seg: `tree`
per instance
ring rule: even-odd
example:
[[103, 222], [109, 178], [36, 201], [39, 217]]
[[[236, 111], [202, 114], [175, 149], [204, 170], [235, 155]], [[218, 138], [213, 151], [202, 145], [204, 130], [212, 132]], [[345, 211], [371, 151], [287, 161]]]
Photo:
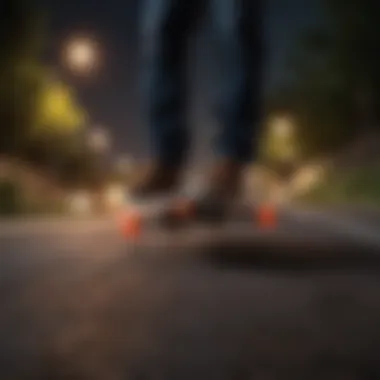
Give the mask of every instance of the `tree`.
[[38, 61], [43, 50], [45, 31], [45, 16], [33, 1], [25, 0], [5, 0], [1, 2], [0, 21], [0, 66], [2, 73], [5, 66], [7, 68]]
[[5, 152], [11, 154], [22, 150], [23, 140], [34, 121], [35, 102], [43, 74], [43, 70], [40, 61], [41, 50], [43, 45], [43, 34], [44, 20], [41, 13], [31, 2], [24, 0], [6, 0], [1, 2], [0, 21], [0, 111], [0, 153]]
[[379, 67], [380, 58], [376, 50], [380, 40], [380, 26], [378, 22], [380, 14], [380, 3], [375, 0], [367, 0], [357, 1], [323, 0], [325, 11], [324, 27], [317, 30], [303, 32], [289, 55], [288, 68], [288, 82], [283, 84], [274, 95], [276, 105], [281, 104], [293, 113], [299, 128], [299, 142], [305, 156], [328, 152], [335, 149], [359, 133], [363, 132], [365, 127], [372, 127], [379, 124], [378, 107], [377, 103], [380, 94]]
[[35, 123], [34, 128], [31, 132], [33, 136], [47, 135], [52, 136], [56, 135], [69, 136], [78, 132], [85, 124], [87, 119], [85, 111], [79, 104], [72, 89], [64, 83], [57, 80], [46, 79], [44, 82], [37, 96], [36, 106]]
[[44, 15], [32, 0], [3, 0], [0, 4], [0, 153], [20, 157], [43, 169], [62, 183], [69, 184], [80, 183], [86, 185], [99, 181], [99, 170], [92, 154], [86, 147], [82, 130], [87, 120], [86, 112], [80, 104], [73, 89], [55, 77], [51, 69], [43, 64], [42, 55], [47, 30]]
[[22, 135], [16, 135], [14, 139], [18, 142], [19, 149], [15, 153], [14, 148], [11, 153], [21, 156], [32, 163], [50, 171], [51, 175], [60, 177], [60, 170], [71, 157], [82, 149], [82, 138], [81, 131], [86, 122], [86, 114], [84, 110], [78, 102], [73, 91], [64, 83], [51, 77], [47, 68], [41, 67], [36, 76], [38, 83], [34, 92], [29, 109], [25, 113], [21, 112], [20, 115], [27, 115], [27, 120], [24, 121], [22, 131], [20, 127], [20, 120], [14, 119], [18, 126], [15, 130]]
[[380, 5], [378, 1], [374, 0], [364, 0], [358, 1], [350, 0], [346, 2], [342, 2], [337, 0], [324, 0], [327, 13], [335, 27], [332, 33], [332, 44], [335, 49], [335, 55], [345, 76], [361, 127], [373, 128], [379, 121], [380, 114], [378, 110], [380, 90], [380, 75], [379, 70], [380, 58], [378, 52], [378, 48], [380, 41], [380, 26], [378, 22], [380, 15]]

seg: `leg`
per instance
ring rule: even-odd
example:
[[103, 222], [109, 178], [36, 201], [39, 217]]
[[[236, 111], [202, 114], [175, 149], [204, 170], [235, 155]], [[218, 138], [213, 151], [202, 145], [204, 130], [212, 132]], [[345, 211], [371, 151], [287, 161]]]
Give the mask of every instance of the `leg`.
[[262, 78], [262, 56], [260, 0], [212, 0], [212, 13], [217, 46], [220, 55], [221, 71], [218, 105], [218, 116], [221, 127], [217, 142], [216, 152], [224, 158], [241, 163], [245, 163], [255, 157], [257, 153], [258, 126], [260, 119], [262, 88], [261, 84]]
[[197, 11], [196, 2], [177, 0], [144, 0], [143, 18], [141, 32], [141, 65], [142, 69], [141, 76], [143, 103], [144, 108], [142, 113], [149, 128], [153, 157], [152, 164], [147, 171], [139, 171], [136, 182], [131, 189], [134, 196], [148, 196], [172, 190], [177, 186], [182, 166], [186, 158], [189, 142], [186, 114], [186, 64], [187, 40], [190, 28]]
[[143, 114], [149, 127], [152, 145], [152, 152], [156, 161], [165, 166], [180, 166], [184, 161], [189, 142], [186, 115], [186, 91], [185, 87], [186, 75], [185, 70], [186, 42], [195, 13], [195, 1], [171, 0], [145, 0], [145, 5], [142, 26], [142, 90], [144, 110]]
[[215, 150], [219, 158], [211, 174], [210, 187], [206, 193], [206, 198], [212, 199], [221, 198], [224, 203], [226, 198], [235, 197], [241, 189], [243, 168], [257, 153], [258, 126], [261, 107], [260, 100], [262, 92], [261, 85], [261, 61], [262, 57], [260, 0], [211, 0], [211, 11], [221, 69], [219, 82], [217, 114], [221, 128], [216, 143]]

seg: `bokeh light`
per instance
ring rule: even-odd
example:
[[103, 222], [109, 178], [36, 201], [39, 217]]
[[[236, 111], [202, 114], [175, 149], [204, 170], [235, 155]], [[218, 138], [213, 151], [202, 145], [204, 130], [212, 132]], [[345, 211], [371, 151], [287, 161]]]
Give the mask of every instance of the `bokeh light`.
[[102, 153], [106, 152], [110, 148], [111, 142], [111, 137], [108, 131], [103, 127], [96, 127], [92, 129], [91, 129], [88, 134], [88, 144], [91, 149], [96, 152]]
[[65, 65], [73, 74], [80, 75], [91, 75], [98, 70], [101, 63], [100, 43], [93, 37], [87, 36], [73, 36], [67, 40], [63, 50], [63, 60]]

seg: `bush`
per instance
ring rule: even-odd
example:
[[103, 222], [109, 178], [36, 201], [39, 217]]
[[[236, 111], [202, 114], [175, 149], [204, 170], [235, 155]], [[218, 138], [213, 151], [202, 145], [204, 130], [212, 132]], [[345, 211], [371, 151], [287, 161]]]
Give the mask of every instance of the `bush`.
[[327, 182], [322, 184], [305, 196], [302, 200], [316, 202], [349, 203], [365, 203], [380, 204], [380, 170], [377, 168], [362, 168], [357, 170], [351, 170], [339, 175]]
[[41, 201], [28, 201], [23, 203], [22, 212], [26, 215], [60, 215], [64, 214], [65, 210], [64, 203], [57, 201], [45, 201], [39, 200]]
[[30, 199], [25, 197], [21, 187], [18, 183], [8, 180], [6, 181], [0, 181], [0, 216], [32, 215], [36, 215], [63, 214], [65, 209], [63, 201], [40, 199]]
[[9, 216], [17, 214], [21, 208], [20, 195], [18, 187], [14, 182], [8, 181], [0, 181], [0, 215], [4, 215]]

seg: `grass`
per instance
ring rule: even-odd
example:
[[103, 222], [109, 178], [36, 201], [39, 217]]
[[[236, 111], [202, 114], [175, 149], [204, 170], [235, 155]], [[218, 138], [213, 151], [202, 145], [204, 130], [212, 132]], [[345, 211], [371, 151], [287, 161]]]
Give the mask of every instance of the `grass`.
[[314, 189], [300, 199], [303, 202], [321, 204], [327, 204], [331, 203], [336, 204], [348, 204], [352, 203], [359, 204], [380, 205], [380, 168], [361, 168], [359, 169], [351, 170], [340, 173], [335, 173], [324, 183]]

